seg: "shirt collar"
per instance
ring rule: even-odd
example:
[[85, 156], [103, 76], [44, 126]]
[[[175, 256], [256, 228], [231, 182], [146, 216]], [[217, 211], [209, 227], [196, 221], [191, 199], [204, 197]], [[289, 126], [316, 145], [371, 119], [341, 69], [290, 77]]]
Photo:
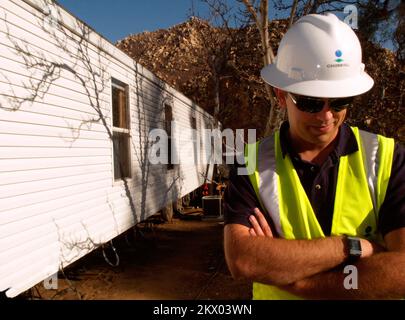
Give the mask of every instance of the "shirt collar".
[[[331, 155], [336, 157], [338, 159], [339, 157], [347, 155], [358, 151], [358, 146], [357, 141], [351, 129], [347, 124], [343, 123], [340, 128], [338, 134], [338, 142], [335, 148], [332, 152]], [[287, 153], [290, 154], [291, 158], [292, 158], [298, 155], [293, 149], [290, 143], [288, 135], [289, 125], [288, 121], [285, 121], [280, 128], [280, 141], [283, 159]]]

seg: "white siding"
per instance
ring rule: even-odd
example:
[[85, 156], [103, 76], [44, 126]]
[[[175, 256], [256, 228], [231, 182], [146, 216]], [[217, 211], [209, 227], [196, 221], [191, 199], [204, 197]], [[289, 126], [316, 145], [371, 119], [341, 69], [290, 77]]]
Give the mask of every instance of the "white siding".
[[[50, 24], [43, 11], [49, 0], [2, 0], [0, 4], [0, 291], [8, 290], [7, 295], [12, 297], [31, 287], [89, 252], [99, 245], [108, 241], [140, 221], [155, 213], [168, 203], [192, 191], [202, 184], [205, 165], [182, 164], [169, 171], [166, 165], [151, 165], [144, 153], [149, 130], [164, 127], [164, 103], [173, 107], [173, 118], [181, 128], [191, 128], [191, 117], [195, 117], [198, 130], [211, 126], [212, 117], [184, 96], [170, 87], [92, 30], [83, 35], [80, 21], [61, 8], [57, 8], [59, 24]], [[124, 182], [113, 179], [113, 154], [110, 136], [112, 128], [111, 85], [112, 77], [129, 85], [132, 178]], [[193, 148], [184, 147], [192, 138], [188, 130], [183, 130], [175, 137], [181, 159], [193, 158]]]

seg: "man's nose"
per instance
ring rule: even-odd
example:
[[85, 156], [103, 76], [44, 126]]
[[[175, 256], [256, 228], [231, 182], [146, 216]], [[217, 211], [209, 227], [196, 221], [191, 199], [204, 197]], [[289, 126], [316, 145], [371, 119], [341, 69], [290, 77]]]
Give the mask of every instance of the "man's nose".
[[324, 105], [321, 111], [316, 114], [318, 118], [324, 120], [328, 120], [332, 118], [333, 118], [333, 113], [331, 108], [330, 107], [328, 99], [325, 99], [324, 101]]

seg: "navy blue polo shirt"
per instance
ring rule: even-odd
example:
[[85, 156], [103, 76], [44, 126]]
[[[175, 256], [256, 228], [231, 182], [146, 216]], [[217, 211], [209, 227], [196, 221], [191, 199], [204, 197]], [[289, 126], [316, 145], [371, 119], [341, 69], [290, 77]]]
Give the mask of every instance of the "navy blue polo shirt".
[[[333, 215], [335, 193], [340, 157], [358, 151], [357, 141], [352, 131], [348, 125], [344, 124], [340, 127], [335, 148], [323, 164], [319, 165], [303, 160], [293, 149], [289, 141], [288, 134], [289, 125], [287, 121], [280, 127], [280, 140], [283, 157], [289, 154], [304, 189], [325, 235], [330, 235]], [[378, 227], [383, 235], [391, 231], [405, 226], [405, 148], [397, 143], [394, 150], [392, 170], [385, 199], [380, 209]], [[259, 201], [247, 175], [237, 175], [237, 168], [232, 168], [230, 176], [230, 181], [225, 193], [225, 199], [224, 212], [225, 224], [235, 223], [251, 227], [249, 219], [255, 207], [262, 208]], [[270, 217], [266, 213], [266, 218], [271, 225]]]

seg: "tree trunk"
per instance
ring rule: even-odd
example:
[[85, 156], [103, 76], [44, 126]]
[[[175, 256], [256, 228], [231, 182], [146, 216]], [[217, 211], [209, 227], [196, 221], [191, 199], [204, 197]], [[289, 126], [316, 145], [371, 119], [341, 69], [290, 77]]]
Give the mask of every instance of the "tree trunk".
[[[268, 12], [268, 0], [261, 0], [258, 12], [256, 12], [250, 0], [243, 0], [243, 2], [253, 18], [255, 22], [261, 37], [261, 41], [263, 50], [263, 63], [264, 67], [274, 62], [275, 58], [274, 53], [271, 47], [269, 39], [269, 34], [268, 27], [269, 29]], [[266, 83], [265, 86], [268, 99], [270, 102], [270, 106], [269, 115], [267, 120], [266, 125], [264, 136], [267, 136], [273, 133], [278, 127], [281, 121], [284, 117], [281, 111], [277, 106], [277, 102], [271, 87]]]

